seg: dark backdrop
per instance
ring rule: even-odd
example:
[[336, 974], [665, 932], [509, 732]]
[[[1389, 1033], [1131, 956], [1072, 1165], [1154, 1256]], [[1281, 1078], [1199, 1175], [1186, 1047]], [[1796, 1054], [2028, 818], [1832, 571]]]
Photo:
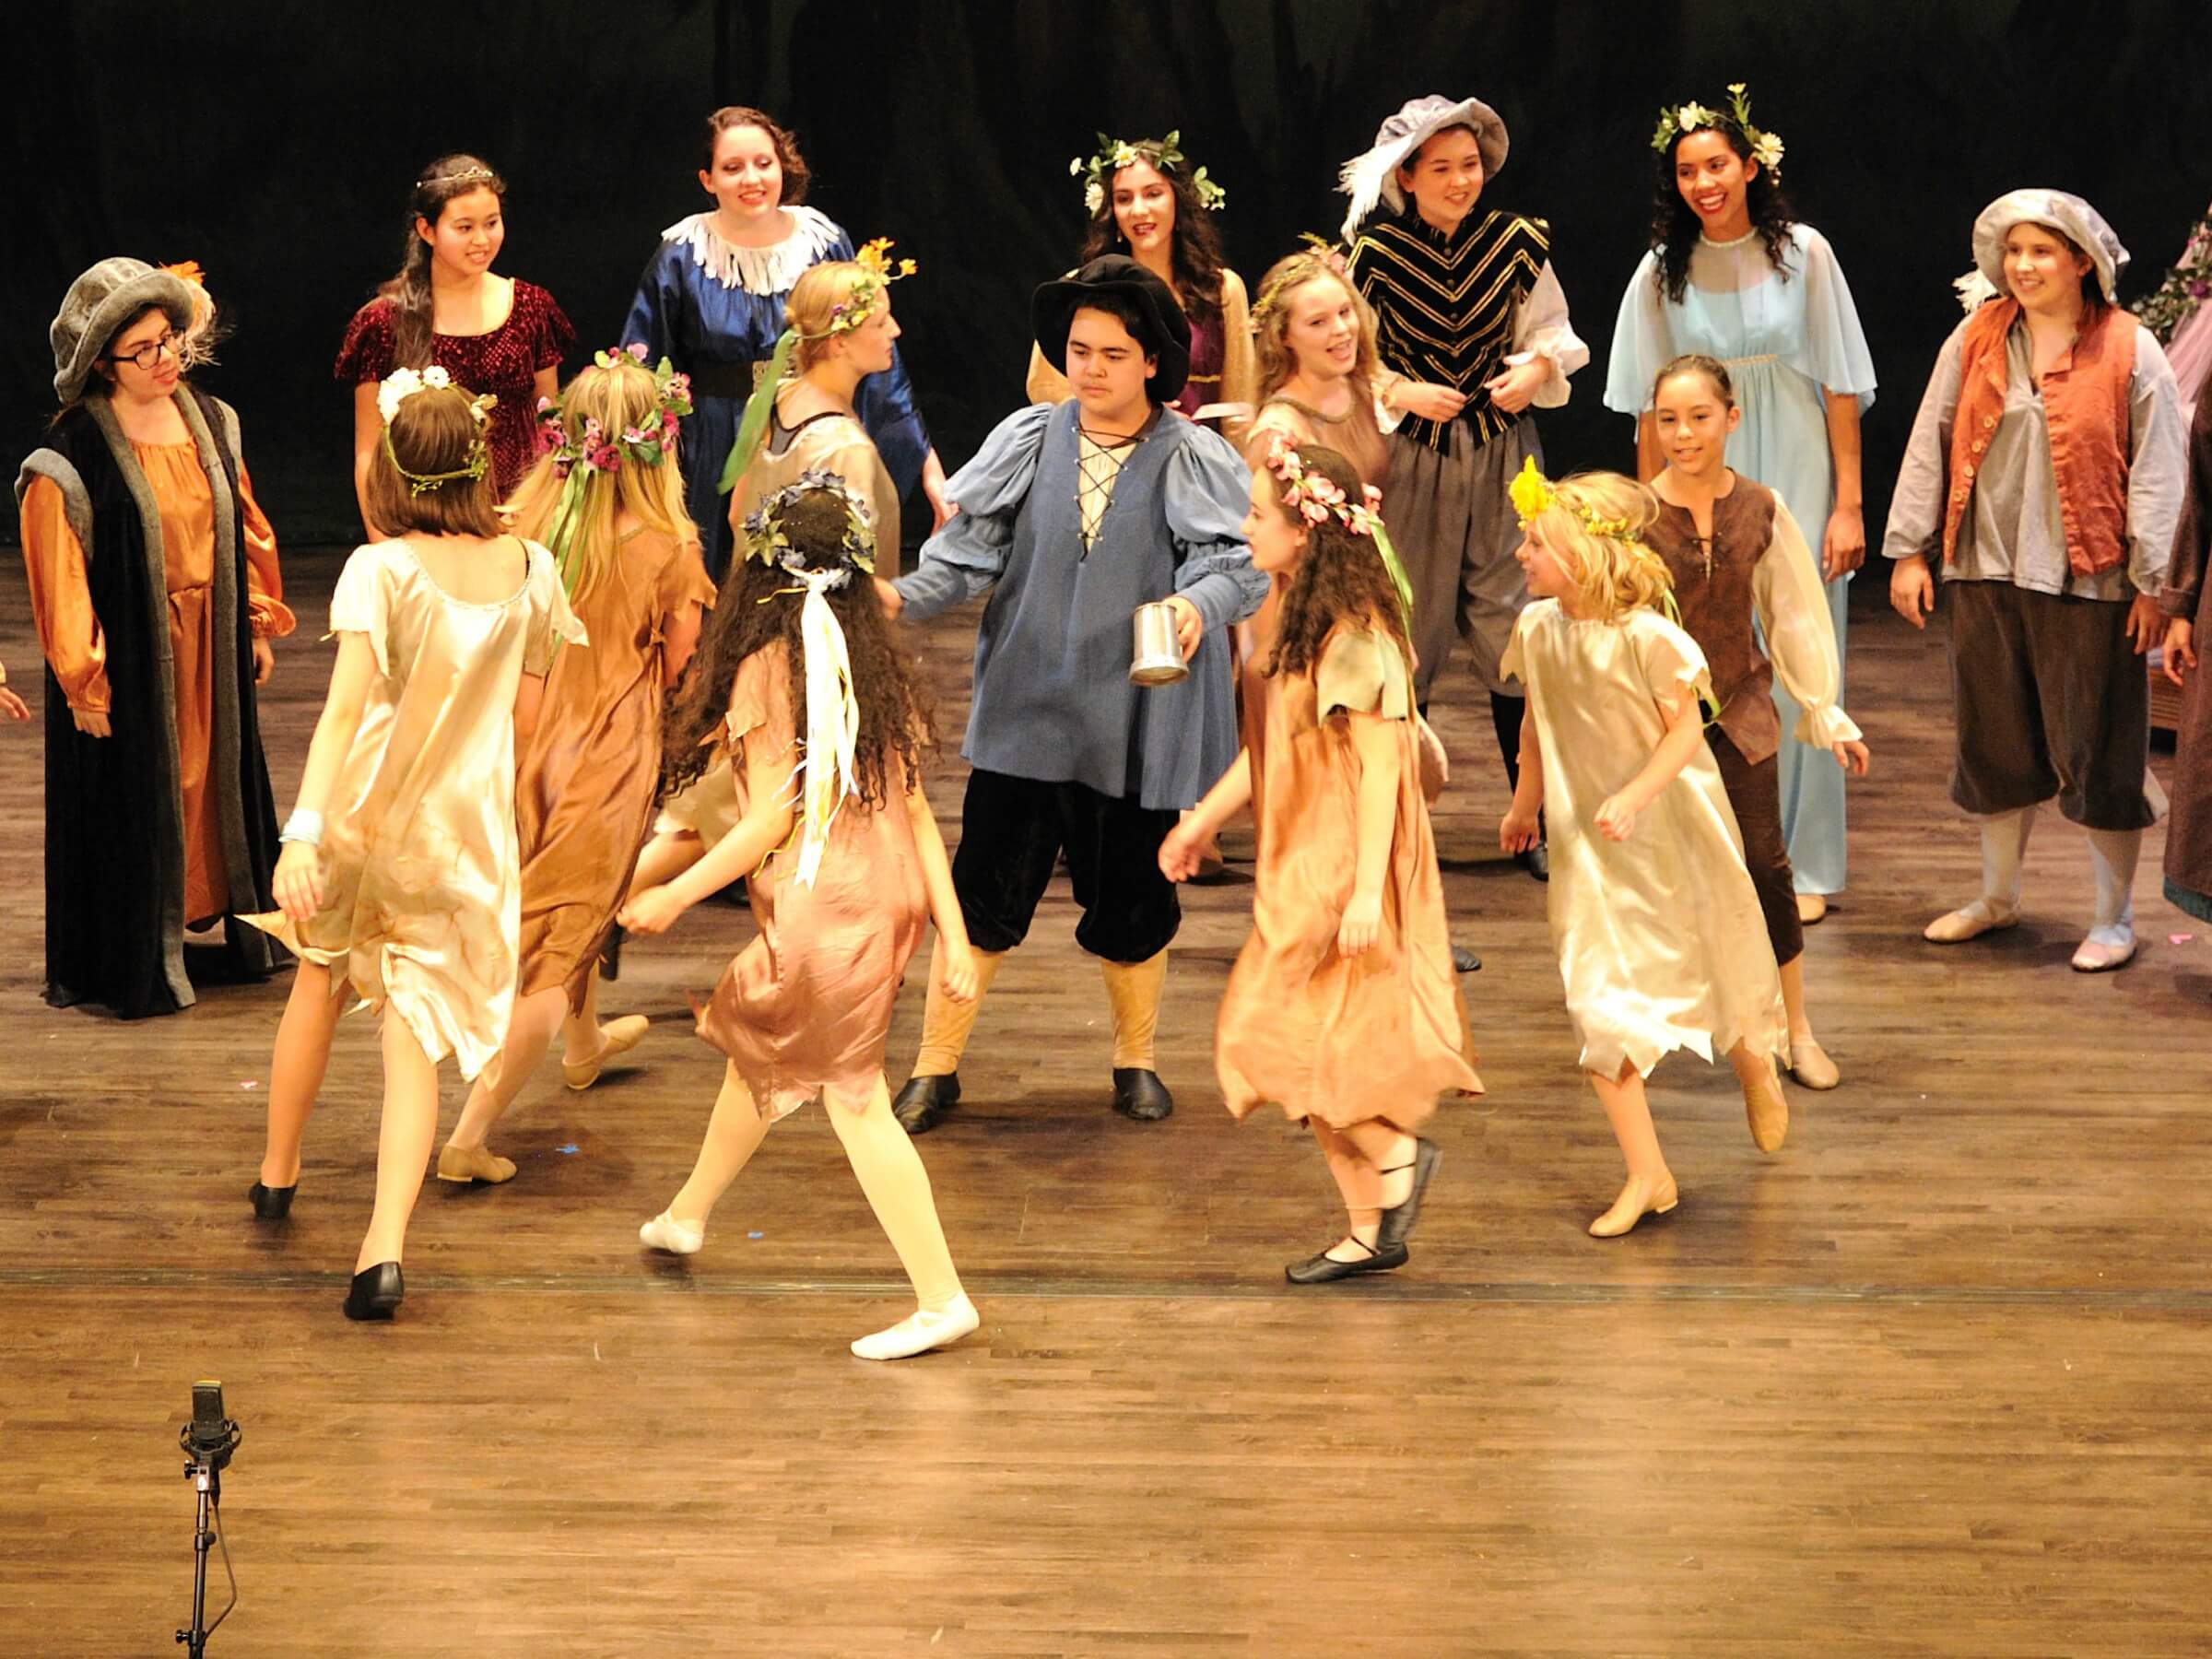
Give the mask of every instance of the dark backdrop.
[[1555, 262], [1594, 360], [1542, 427], [1554, 470], [1629, 461], [1630, 426], [1599, 405], [1614, 314], [1651, 219], [1650, 136], [1658, 106], [1749, 82], [1757, 118], [1787, 140], [1786, 177], [1803, 217], [1830, 235], [1852, 283], [1882, 381], [1866, 434], [1872, 532], [1934, 349], [1959, 315], [1947, 284], [1966, 265], [1971, 216], [2001, 190], [2032, 182], [2078, 191], [2103, 210], [2136, 256], [2127, 292], [2153, 285], [2212, 190], [2212, 29], [2198, 0], [2132, 5], [1700, 0], [1681, 5], [1177, 0], [866, 6], [855, 0], [458, 0], [394, 10], [264, 0], [74, 0], [12, 24], [13, 211], [0, 358], [0, 418], [11, 457], [32, 446], [51, 406], [45, 326], [72, 276], [108, 253], [202, 262], [237, 331], [203, 382], [240, 407], [257, 488], [287, 540], [350, 537], [349, 399], [328, 373], [347, 317], [398, 260], [406, 190], [422, 161], [451, 147], [485, 153], [511, 181], [504, 270], [549, 287], [580, 328], [579, 357], [613, 339], [658, 229], [707, 202], [693, 180], [699, 118], [725, 100], [763, 104], [798, 131], [817, 175], [812, 201], [861, 238], [888, 233], [924, 269], [898, 296], [911, 371], [948, 466], [1022, 397], [1028, 289], [1067, 265], [1079, 232], [1079, 191], [1066, 166], [1100, 129], [1132, 137], [1180, 126], [1184, 148], [1230, 192], [1220, 223], [1235, 266], [1252, 279], [1302, 230], [1335, 229], [1335, 170], [1404, 98], [1427, 91], [1483, 96], [1507, 121], [1512, 155], [1484, 199], [1552, 219]]

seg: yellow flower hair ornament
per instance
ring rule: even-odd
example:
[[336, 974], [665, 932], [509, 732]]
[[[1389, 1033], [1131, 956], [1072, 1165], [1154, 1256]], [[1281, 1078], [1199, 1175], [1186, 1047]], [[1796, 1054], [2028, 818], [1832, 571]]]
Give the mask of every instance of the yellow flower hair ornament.
[[1532, 457], [1526, 457], [1522, 470], [1510, 484], [1509, 495], [1522, 526], [1525, 528], [1555, 505], [1563, 506], [1592, 535], [1619, 539], [1632, 538], [1637, 526], [1631, 518], [1604, 518], [1571, 501], [1562, 501], [1552, 483], [1543, 476]]

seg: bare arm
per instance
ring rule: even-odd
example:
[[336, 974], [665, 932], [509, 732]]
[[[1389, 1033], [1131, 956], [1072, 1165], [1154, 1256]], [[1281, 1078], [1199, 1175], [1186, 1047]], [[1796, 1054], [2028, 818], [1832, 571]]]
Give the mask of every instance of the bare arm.
[[1201, 800], [1163, 840], [1159, 855], [1159, 868], [1171, 881], [1185, 881], [1198, 871], [1201, 849], [1218, 833], [1219, 828], [1253, 799], [1248, 751], [1241, 749], [1234, 762]]
[[1594, 818], [1599, 830], [1610, 840], [1625, 841], [1633, 829], [1634, 820], [1682, 771], [1704, 742], [1696, 687], [1678, 684], [1671, 700], [1657, 703], [1667, 730], [1647, 762], [1630, 783], [1601, 805]]
[[542, 707], [546, 677], [525, 673], [519, 677], [512, 712], [515, 748], [518, 754], [528, 742], [535, 732]]
[[624, 927], [646, 934], [662, 933], [683, 912], [741, 877], [752, 876], [768, 856], [789, 839], [795, 818], [795, 805], [787, 797], [790, 782], [788, 752], [771, 757], [763, 753], [768, 745], [748, 741], [744, 751], [748, 809], [734, 829], [690, 867], [663, 886], [632, 895], [618, 919]]
[[1835, 481], [1835, 501], [1825, 531], [1820, 570], [1824, 580], [1832, 581], [1862, 568], [1866, 553], [1863, 512], [1860, 409], [1855, 395], [1824, 391], [1825, 412]]
[[1519, 776], [1508, 813], [1500, 826], [1500, 845], [1505, 852], [1519, 853], [1536, 846], [1541, 839], [1539, 814], [1545, 802], [1540, 736], [1533, 711], [1524, 701], [1518, 758]]
[[371, 519], [367, 503], [367, 484], [373, 455], [382, 437], [382, 424], [377, 403], [378, 383], [369, 381], [355, 387], [355, 446], [353, 473], [358, 506], [367, 540], [372, 543], [385, 539], [385, 533]]
[[663, 646], [664, 685], [672, 688], [679, 682], [694, 653], [702, 630], [702, 606], [695, 602], [684, 606], [677, 612], [665, 618], [662, 636]]
[[1382, 888], [1388, 869], [1394, 831], [1401, 759], [1398, 722], [1370, 714], [1347, 714], [1354, 752], [1361, 765], [1355, 806], [1355, 871], [1352, 895], [1340, 923], [1336, 943], [1341, 955], [1357, 956], [1371, 947], [1380, 932]]

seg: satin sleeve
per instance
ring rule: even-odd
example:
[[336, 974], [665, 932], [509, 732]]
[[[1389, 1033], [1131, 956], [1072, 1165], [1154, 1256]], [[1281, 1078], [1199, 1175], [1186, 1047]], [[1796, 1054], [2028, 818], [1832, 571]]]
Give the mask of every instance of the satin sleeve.
[[675, 277], [677, 267], [669, 253], [670, 244], [664, 242], [653, 253], [642, 270], [619, 335], [623, 345], [641, 343], [646, 347], [649, 363], [667, 356], [680, 371], [692, 366], [677, 336], [675, 321], [682, 307], [682, 295]]
[[391, 630], [394, 576], [382, 545], [368, 545], [358, 547], [346, 563], [331, 595], [327, 637], [353, 631], [363, 635], [370, 644], [381, 676], [390, 677], [394, 652]]
[[83, 546], [67, 522], [64, 493], [51, 478], [35, 476], [25, 489], [20, 508], [20, 528], [33, 619], [42, 653], [71, 710], [103, 714], [112, 709], [104, 636], [90, 597]]
[[1781, 683], [1804, 711], [1794, 734], [1797, 741], [1820, 748], [1860, 738], [1861, 732], [1839, 705], [1841, 667], [1828, 602], [1802, 534], [1786, 507], [1776, 499], [1771, 540], [1752, 571], [1753, 600], [1770, 660]]
[[526, 543], [529, 565], [528, 586], [530, 618], [523, 662], [524, 673], [541, 677], [548, 674], [562, 643], [589, 644], [586, 629], [571, 608], [556, 562], [548, 550], [535, 543]]
[[1709, 707], [1715, 704], [1707, 660], [1690, 634], [1654, 612], [1639, 612], [1633, 620], [1632, 641], [1637, 663], [1655, 704], [1664, 706], [1672, 702], [1681, 688], [1688, 686]]
[[1387, 636], [1370, 629], [1347, 628], [1337, 630], [1325, 643], [1314, 671], [1318, 712], [1323, 720], [1339, 710], [1395, 720], [1408, 719], [1413, 711], [1410, 681], [1404, 654]]
[[239, 474], [239, 504], [247, 566], [246, 580], [250, 626], [256, 639], [286, 637], [296, 629], [297, 618], [282, 601], [282, 584], [275, 533], [253, 494], [247, 471], [241, 460]]
[[1255, 615], [1268, 592], [1268, 577], [1253, 568], [1241, 526], [1250, 504], [1251, 472], [1231, 444], [1218, 434], [1187, 422], [1179, 450], [1166, 466], [1162, 482], [1164, 513], [1170, 534], [1182, 557], [1174, 591], [1195, 607], [1208, 631]]
[[796, 747], [795, 726], [791, 703], [791, 676], [788, 648], [779, 643], [762, 647], [742, 661], [733, 677], [730, 698], [724, 720], [724, 739], [735, 763], [742, 767], [743, 748], [748, 737], [766, 747], [765, 753], [772, 759]]
[[1018, 410], [994, 428], [974, 457], [948, 480], [947, 492], [960, 510], [922, 546], [919, 568], [895, 582], [910, 617], [921, 621], [987, 591], [1004, 571], [1018, 514], [1034, 481], [1041, 449], [1057, 409], [1039, 403]]

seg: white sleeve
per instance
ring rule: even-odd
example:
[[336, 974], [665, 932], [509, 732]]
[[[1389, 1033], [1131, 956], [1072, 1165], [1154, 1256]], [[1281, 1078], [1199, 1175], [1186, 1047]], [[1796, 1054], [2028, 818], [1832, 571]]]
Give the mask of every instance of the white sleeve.
[[1548, 363], [1552, 371], [1531, 399], [1535, 407], [1564, 406], [1571, 394], [1567, 378], [1589, 361], [1590, 350], [1571, 327], [1566, 299], [1550, 261], [1546, 260], [1530, 292], [1514, 307], [1511, 354], [1504, 359], [1509, 366], [1518, 367], [1540, 358]]
[[1771, 663], [1783, 688], [1804, 711], [1794, 735], [1800, 742], [1820, 748], [1861, 737], [1860, 731], [1839, 705], [1841, 667], [1828, 601], [1818, 576], [1814, 558], [1788, 510], [1777, 499], [1771, 543], [1753, 570], [1753, 600]]

